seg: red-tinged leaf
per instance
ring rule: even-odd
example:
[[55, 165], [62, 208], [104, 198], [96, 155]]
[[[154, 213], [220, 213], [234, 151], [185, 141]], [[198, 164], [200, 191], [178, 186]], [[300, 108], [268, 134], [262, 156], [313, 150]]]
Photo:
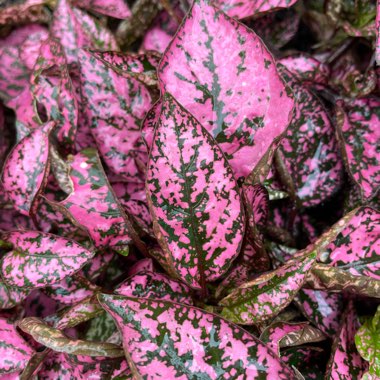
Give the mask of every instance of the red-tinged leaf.
[[36, 207], [36, 199], [38, 195], [43, 189], [47, 176], [49, 165], [48, 156], [49, 158], [49, 133], [53, 126], [51, 122], [33, 131], [16, 145], [8, 156], [3, 169], [2, 178], [3, 188], [7, 195], [12, 201], [16, 209], [25, 215], [34, 214]]
[[339, 329], [343, 310], [343, 300], [341, 294], [331, 293], [324, 291], [305, 289], [301, 289], [295, 298], [295, 301], [306, 318], [312, 322], [316, 326], [324, 333], [330, 337], [334, 337]]
[[234, 322], [242, 324], [257, 324], [274, 317], [291, 302], [302, 286], [306, 279], [306, 276], [315, 260], [315, 253], [314, 253], [289, 262], [276, 270], [260, 276], [255, 279], [244, 284], [234, 290], [226, 297], [219, 302], [223, 307], [221, 315], [226, 318]]
[[0, 318], [0, 334], [1, 338], [0, 353], [0, 375], [19, 371], [24, 369], [28, 361], [33, 354], [33, 350], [20, 336], [17, 331], [15, 326], [3, 318]]
[[205, 281], [214, 281], [226, 272], [239, 253], [244, 230], [244, 218], [239, 191], [231, 169], [221, 151], [207, 131], [183, 108], [167, 93], [163, 101], [162, 111], [157, 127], [147, 172], [147, 191], [150, 207], [154, 222], [154, 230], [164, 251], [170, 255], [173, 265], [181, 278], [192, 287], [205, 289]]
[[255, 167], [271, 145], [276, 142], [287, 127], [293, 101], [287, 93], [286, 89], [278, 74], [272, 57], [255, 33], [215, 8], [206, 1], [196, 0], [162, 59], [159, 69], [159, 75], [162, 91], [171, 93], [179, 103], [195, 116], [217, 141], [229, 160], [237, 177], [246, 177]]
[[73, 86], [72, 82], [70, 78], [64, 51], [62, 46], [57, 39], [50, 38], [41, 44], [40, 53], [31, 76], [31, 90], [36, 101], [45, 108], [48, 120], [56, 121], [57, 127], [55, 132], [58, 142], [64, 145], [73, 146], [78, 120], [78, 108]]
[[131, 276], [138, 274], [138, 273], [143, 271], [154, 272], [154, 264], [152, 259], [151, 258], [147, 258], [138, 261], [127, 271], [128, 275]]
[[268, 193], [264, 186], [258, 184], [254, 185], [244, 185], [243, 187], [247, 202], [247, 210], [249, 219], [249, 223], [251, 227], [255, 226], [259, 228], [265, 227], [268, 218], [269, 210], [269, 198]]
[[44, 287], [61, 281], [66, 277], [71, 275], [77, 271], [87, 262], [93, 257], [93, 253], [73, 241], [55, 235], [37, 232], [38, 231], [26, 231], [22, 232], [12, 232], [4, 234], [3, 240], [13, 245], [13, 251], [9, 252], [2, 258], [1, 265], [2, 276], [5, 282], [9, 285], [24, 288], [35, 288]]
[[154, 379], [162, 376], [172, 379], [180, 376], [184, 378], [195, 378], [199, 377], [212, 379], [225, 378], [235, 378], [292, 379], [296, 377], [291, 369], [286, 366], [261, 342], [241, 328], [215, 315], [193, 307], [170, 302], [139, 298], [133, 298], [101, 294], [99, 298], [102, 305], [113, 317], [123, 335], [123, 344], [130, 367], [135, 376], [150, 379]]
[[279, 64], [280, 63], [287, 68], [286, 69], [294, 75], [297, 80], [304, 82], [308, 84], [327, 84], [328, 78], [330, 74], [330, 70], [327, 65], [310, 56], [303, 54], [299, 55], [286, 57], [279, 60]]
[[29, 317], [18, 321], [17, 325], [21, 330], [30, 335], [39, 343], [58, 352], [61, 352], [76, 355], [111, 357], [119, 357], [123, 356], [122, 350], [119, 346], [109, 343], [97, 342], [93, 342], [82, 340], [73, 340], [67, 337], [64, 333], [57, 329], [51, 327], [41, 320], [33, 317]]
[[284, 139], [282, 140], [281, 151], [286, 168], [293, 180], [297, 196], [305, 206], [315, 206], [335, 194], [342, 184], [343, 165], [338, 152], [338, 145], [335, 136], [335, 130], [323, 105], [316, 96], [297, 82], [292, 74], [279, 64], [279, 69], [284, 78], [291, 87], [295, 95], [296, 109]]
[[127, 4], [124, 0], [106, 0], [108, 1], [100, 0], [74, 0], [73, 2], [75, 6], [86, 9], [90, 11], [94, 12], [119, 19], [123, 19], [127, 18], [131, 16], [131, 12]]
[[132, 76], [148, 86], [157, 86], [157, 75], [156, 71], [161, 57], [158, 53], [151, 51], [141, 54], [128, 54], [116, 52], [111, 52], [91, 51], [91, 54], [97, 59], [102, 61], [105, 65], [113, 70], [118, 74], [127, 78], [128, 79]]
[[348, 172], [352, 178], [359, 186], [362, 197], [366, 200], [373, 198], [380, 187], [380, 164], [379, 160], [380, 140], [380, 101], [375, 98], [367, 98], [363, 99], [358, 99], [345, 107], [341, 104], [343, 108], [337, 107], [337, 114], [338, 136], [340, 140], [342, 155]]
[[380, 213], [369, 207], [361, 207], [355, 211], [346, 226], [332, 239], [330, 243], [319, 256], [319, 261], [323, 263], [338, 267], [354, 275], [364, 275], [380, 281]]
[[111, 32], [107, 29], [97, 20], [93, 18], [84, 12], [70, 5], [68, 0], [58, 0], [50, 30], [51, 36], [59, 39], [65, 50], [66, 56], [69, 63], [76, 62], [77, 60], [78, 48], [87, 47], [104, 50], [118, 50], [117, 44]]
[[70, 164], [71, 169], [70, 176], [74, 190], [67, 198], [58, 203], [51, 203], [53, 207], [56, 207], [63, 212], [70, 214], [78, 224], [87, 230], [96, 247], [103, 248], [109, 247], [118, 251], [123, 251], [132, 241], [133, 232], [132, 227], [125, 214], [122, 210], [109, 184], [106, 176], [103, 170], [99, 157], [94, 149], [86, 149], [72, 157]]
[[246, 0], [213, 0], [214, 4], [219, 7], [231, 17], [234, 17], [240, 19], [244, 19], [252, 16], [256, 16], [270, 11], [275, 11], [282, 8], [287, 8], [295, 4], [297, 0], [260, 0], [256, 1]]
[[82, 301], [88, 297], [93, 295], [99, 288], [93, 284], [85, 278], [77, 275], [71, 277], [67, 277], [60, 282], [45, 289], [43, 291], [53, 299], [63, 304], [71, 305]]
[[178, 281], [174, 280], [163, 274], [157, 272], [153, 272], [145, 270], [130, 277], [117, 287], [114, 292], [117, 294], [129, 297], [142, 298], [162, 299], [165, 300], [190, 305], [194, 304], [190, 296], [189, 297], [190, 290], [187, 286]]
[[342, 319], [341, 323], [341, 327], [333, 342], [332, 351], [330, 358], [326, 375], [326, 379], [336, 380], [347, 379], [360, 379], [367, 367], [366, 363], [360, 356], [355, 346], [354, 337], [360, 326], [354, 306], [351, 300], [347, 306], [345, 314]]
[[152, 100], [147, 88], [132, 76], [128, 77], [119, 75], [100, 60], [94, 57], [90, 52], [83, 50], [78, 54], [81, 67], [81, 80], [84, 94], [83, 103], [91, 130], [101, 155], [108, 167], [116, 174], [130, 181], [137, 182], [142, 182], [141, 173], [138, 168], [135, 158], [141, 152], [145, 155], [145, 148], [141, 140], [140, 127], [142, 121], [151, 106]]

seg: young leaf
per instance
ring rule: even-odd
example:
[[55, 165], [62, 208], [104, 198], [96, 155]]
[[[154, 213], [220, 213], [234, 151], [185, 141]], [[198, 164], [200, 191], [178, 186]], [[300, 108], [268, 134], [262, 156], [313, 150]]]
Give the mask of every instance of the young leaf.
[[193, 302], [189, 294], [190, 290], [187, 286], [178, 281], [172, 279], [161, 273], [144, 270], [130, 277], [117, 287], [114, 291], [117, 294], [129, 297], [149, 298], [156, 299], [161, 299], [188, 305], [192, 305]]
[[334, 340], [332, 348], [332, 352], [330, 358], [326, 375], [326, 379], [338, 380], [355, 378], [360, 379], [366, 368], [366, 364], [360, 356], [355, 347], [354, 337], [360, 326], [353, 303], [351, 300], [346, 309], [345, 315], [343, 316], [341, 328]]
[[77, 271], [87, 262], [93, 257], [94, 253], [86, 249], [75, 242], [55, 235], [43, 233], [36, 231], [7, 232], [2, 238], [13, 245], [13, 251], [7, 253], [1, 260], [1, 270], [4, 281], [11, 286], [26, 288], [35, 288], [44, 287], [61, 281], [66, 277], [71, 275]]
[[5, 319], [0, 318], [0, 334], [1, 338], [0, 353], [0, 375], [22, 371], [33, 354], [32, 348], [21, 338], [16, 329], [16, 327]]
[[331, 242], [319, 256], [319, 261], [323, 263], [338, 267], [354, 275], [364, 275], [380, 280], [380, 243], [379, 239], [380, 229], [380, 213], [369, 207], [360, 207], [354, 214], [345, 227]]
[[100, 0], [74, 0], [74, 4], [79, 7], [101, 14], [119, 19], [123, 19], [127, 18], [131, 16], [131, 12], [127, 4], [124, 0], [106, 0], [108, 1]]
[[338, 136], [340, 140], [342, 155], [348, 172], [359, 187], [363, 198], [366, 200], [373, 198], [380, 187], [380, 164], [379, 160], [380, 140], [380, 102], [374, 98], [366, 98], [357, 100], [347, 107], [337, 107], [337, 114]]
[[221, 315], [226, 318], [236, 323], [243, 324], [258, 324], [275, 316], [291, 302], [302, 286], [311, 267], [315, 260], [316, 255], [313, 253], [292, 261], [291, 261], [276, 270], [260, 276], [255, 279], [244, 284], [234, 290], [226, 297], [219, 302], [223, 307]]
[[147, 191], [149, 203], [154, 222], [154, 230], [162, 247], [171, 257], [173, 264], [181, 278], [192, 287], [205, 289], [205, 282], [215, 280], [225, 273], [239, 253], [244, 231], [244, 218], [239, 191], [231, 169], [216, 143], [203, 127], [183, 108], [177, 103], [171, 95], [165, 94], [161, 114], [156, 131], [147, 172]]
[[81, 69], [81, 81], [83, 92], [82, 101], [91, 130], [101, 155], [108, 167], [116, 174], [131, 182], [142, 182], [141, 173], [135, 158], [142, 153], [144, 157], [142, 159], [145, 165], [147, 159], [145, 147], [141, 140], [140, 127], [142, 121], [152, 104], [152, 100], [148, 90], [143, 84], [133, 77], [125, 74], [121, 75], [114, 71], [100, 59], [87, 51], [81, 50], [79, 54], [79, 58]]
[[286, 8], [291, 6], [298, 0], [259, 0], [255, 1], [247, 0], [213, 0], [214, 4], [219, 7], [231, 17], [234, 17], [240, 19], [244, 19], [249, 17], [256, 16], [271, 11], [275, 11], [282, 8]]
[[34, 340], [43, 345], [56, 351], [76, 355], [97, 356], [108, 357], [119, 357], [123, 356], [123, 350], [118, 346], [110, 343], [83, 341], [85, 340], [72, 340], [59, 330], [51, 327], [38, 318], [30, 317], [23, 319], [17, 323], [18, 327], [23, 331], [32, 336]]
[[379, 306], [373, 318], [367, 319], [367, 321], [360, 327], [355, 336], [355, 341], [356, 347], [362, 358], [369, 362], [369, 375], [380, 376], [380, 310], [380, 306]]
[[256, 34], [245, 26], [230, 18], [204, 0], [196, 0], [164, 55], [159, 67], [159, 78], [162, 91], [171, 93], [181, 105], [196, 117], [215, 139], [229, 160], [237, 178], [246, 177], [255, 167], [271, 145], [276, 142], [287, 127], [293, 102], [279, 76], [272, 57]]
[[261, 342], [241, 328], [217, 316], [193, 307], [160, 300], [159, 301], [141, 298], [132, 298], [102, 294], [98, 297], [102, 305], [113, 317], [123, 335], [123, 345], [131, 370], [137, 378], [157, 378], [163, 376], [173, 379], [177, 377], [214, 379], [221, 378], [236, 378], [291, 379], [295, 378], [293, 371], [282, 363], [278, 357]]
[[3, 169], [2, 178], [3, 188], [7, 195], [12, 201], [16, 209], [25, 215], [33, 214], [36, 209], [36, 198], [43, 188], [47, 177], [49, 165], [49, 133], [53, 126], [53, 123], [48, 123], [33, 131], [16, 145], [8, 156]]

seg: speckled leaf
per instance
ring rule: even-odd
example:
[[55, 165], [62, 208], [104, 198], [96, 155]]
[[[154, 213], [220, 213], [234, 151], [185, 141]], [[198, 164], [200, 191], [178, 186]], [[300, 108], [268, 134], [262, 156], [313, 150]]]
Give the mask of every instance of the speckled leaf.
[[380, 65], [380, 4], [378, 1], [377, 3], [377, 8], [375, 25], [376, 31], [376, 48], [375, 57], [377, 65]]
[[249, 219], [249, 223], [251, 226], [255, 226], [259, 228], [265, 227], [268, 218], [269, 212], [269, 196], [267, 191], [264, 186], [259, 184], [251, 185], [246, 184], [243, 187], [247, 203], [247, 215]]
[[380, 280], [380, 213], [369, 207], [362, 207], [357, 210], [343, 230], [337, 235], [319, 256], [319, 261], [323, 263], [338, 267], [349, 272], [354, 275], [364, 275]]
[[3, 188], [7, 195], [13, 202], [16, 209], [25, 215], [31, 214], [35, 211], [37, 195], [41, 192], [45, 184], [49, 163], [48, 159], [49, 153], [49, 133], [53, 125], [51, 122], [32, 132], [18, 143], [13, 149], [7, 158], [3, 169], [2, 178]]
[[0, 334], [1, 338], [0, 353], [0, 376], [8, 373], [17, 372], [24, 369], [28, 361], [33, 354], [32, 348], [21, 338], [16, 329], [16, 326], [6, 320], [7, 319], [0, 318]]
[[35, 231], [17, 231], [4, 234], [3, 239], [13, 245], [13, 251], [9, 252], [2, 258], [1, 265], [1, 270], [3, 278], [10, 286], [29, 288], [36, 288], [54, 284], [61, 281], [67, 276], [69, 276], [80, 269], [83, 265], [93, 257], [94, 253], [86, 249], [75, 242], [55, 235], [43, 233]]
[[360, 327], [355, 336], [355, 341], [356, 347], [362, 358], [369, 362], [369, 374], [380, 377], [380, 344], [379, 346], [380, 338], [380, 305], [372, 318], [368, 318], [361, 327]]
[[122, 210], [109, 184], [95, 149], [89, 148], [75, 155], [69, 163], [71, 167], [70, 177], [73, 183], [74, 191], [65, 199], [59, 203], [51, 204], [62, 210], [66, 209], [78, 224], [86, 228], [96, 247], [111, 247], [116, 250], [122, 251], [132, 242], [131, 233], [131, 227], [124, 212]]
[[294, 92], [296, 104], [296, 109], [284, 139], [281, 144], [281, 149], [285, 166], [293, 181], [297, 195], [304, 206], [314, 206], [319, 204], [336, 193], [342, 183], [342, 172], [343, 165], [338, 152], [338, 146], [335, 135], [335, 130], [323, 105], [316, 96], [296, 81], [293, 75], [283, 65], [278, 65], [281, 74]]
[[74, 0], [73, 3], [77, 6], [97, 13], [113, 17], [119, 19], [123, 19], [127, 18], [131, 16], [131, 12], [127, 4], [124, 0]]
[[99, 21], [80, 10], [70, 5], [68, 0], [58, 0], [50, 30], [51, 36], [59, 39], [65, 50], [66, 56], [69, 63], [77, 61], [78, 48], [87, 47], [95, 48], [103, 50], [118, 50], [117, 44], [111, 32], [102, 25]]
[[367, 200], [373, 197], [379, 189], [380, 185], [380, 164], [379, 160], [380, 148], [380, 101], [375, 98], [356, 99], [350, 106], [337, 108], [337, 115], [338, 135], [340, 142], [343, 158], [347, 169], [353, 179], [359, 186], [363, 197]]
[[231, 17], [242, 19], [268, 12], [269, 11], [275, 11], [281, 8], [286, 8], [291, 6], [296, 3], [297, 0], [258, 0], [254, 1], [250, 0], [214, 0], [214, 4], [219, 7]]
[[306, 289], [301, 289], [295, 298], [296, 303], [306, 318], [312, 322], [316, 326], [327, 335], [331, 337], [335, 336], [339, 328], [343, 310], [343, 300], [341, 294], [330, 293], [325, 291]]
[[22, 24], [35, 23], [39, 22], [42, 23], [48, 23], [49, 17], [47, 10], [44, 5], [47, 3], [47, 0], [20, 0], [18, 1], [9, 1], [7, 5], [5, 0], [1, 3], [2, 7], [0, 11], [0, 26], [6, 26]]
[[146, 51], [152, 50], [160, 53], [164, 53], [166, 49], [169, 45], [173, 37], [171, 34], [170, 34], [159, 25], [153, 25], [145, 34], [142, 43], [141, 48]]
[[10, 309], [20, 303], [27, 297], [30, 292], [30, 290], [26, 289], [22, 289], [10, 287], [1, 280], [0, 283], [0, 309]]
[[163, 249], [168, 252], [175, 268], [182, 279], [192, 287], [205, 289], [205, 282], [215, 280], [225, 273], [239, 252], [244, 230], [244, 220], [239, 190], [230, 167], [214, 140], [200, 124], [167, 93], [164, 98], [160, 119], [156, 131], [147, 172], [147, 191], [150, 207], [154, 222], [154, 229]]
[[152, 146], [154, 137], [155, 128], [161, 113], [162, 101], [159, 99], [152, 107], [147, 113], [143, 121], [141, 126], [141, 130], [142, 138], [145, 144], [148, 151], [149, 152]]
[[126, 280], [115, 289], [114, 292], [123, 296], [144, 298], [161, 299], [184, 304], [190, 305], [194, 304], [189, 294], [190, 290], [187, 286], [178, 281], [171, 279], [167, 276], [161, 273], [144, 270], [132, 276]]
[[223, 307], [221, 315], [226, 318], [234, 322], [242, 324], [256, 324], [274, 317], [290, 303], [304, 283], [306, 276], [315, 260], [315, 253], [314, 253], [289, 262], [276, 270], [260, 276], [255, 279], [244, 284], [234, 290], [226, 297], [219, 302]]
[[360, 379], [366, 368], [366, 364], [360, 356], [356, 349], [354, 338], [356, 333], [360, 326], [353, 303], [351, 300], [347, 306], [345, 314], [342, 319], [341, 324], [342, 322], [341, 328], [334, 340], [332, 348], [332, 351], [326, 375], [326, 379], [337, 380], [341, 380]]
[[141, 140], [140, 127], [142, 121], [152, 104], [152, 100], [147, 88], [132, 76], [127, 77], [125, 73], [121, 75], [107, 66], [103, 61], [97, 58], [88, 51], [83, 50], [78, 54], [81, 67], [81, 80], [84, 96], [82, 100], [92, 133], [102, 157], [109, 168], [115, 173], [130, 181], [137, 182], [142, 182], [143, 180], [135, 158], [142, 153], [146, 160], [146, 149]]
[[181, 105], [191, 112], [214, 137], [229, 160], [237, 178], [246, 177], [254, 168], [273, 142], [277, 140], [287, 127], [293, 103], [277, 73], [273, 58], [254, 32], [216, 9], [206, 1], [196, 0], [162, 59], [159, 69], [159, 75], [162, 91], [171, 93]]
[[29, 334], [38, 342], [49, 348], [53, 349], [55, 351], [76, 355], [80, 355], [108, 357], [119, 357], [123, 356], [123, 350], [118, 346], [110, 343], [83, 341], [85, 340], [74, 340], [67, 337], [64, 333], [57, 329], [51, 327], [40, 319], [32, 317], [28, 317], [23, 319], [17, 323], [18, 327], [23, 331]]
[[57, 126], [55, 134], [59, 143], [64, 144], [73, 145], [78, 121], [78, 108], [73, 86], [72, 82], [70, 78], [64, 51], [62, 46], [57, 39], [50, 38], [41, 44], [40, 52], [30, 79], [31, 83], [31, 91], [37, 103], [45, 108], [48, 120], [56, 121]]
[[136, 262], [128, 271], [127, 274], [130, 276], [136, 275], [138, 273], [144, 271], [154, 272], [154, 264], [152, 259], [150, 258], [146, 258]]
[[102, 305], [113, 317], [123, 335], [123, 344], [131, 370], [138, 378], [155, 379], [162, 376], [173, 379], [179, 377], [186, 379], [219, 379], [223, 378], [234, 379], [238, 378], [289, 379], [295, 378], [293, 371], [282, 363], [274, 353], [249, 333], [217, 316], [192, 307], [165, 301], [159, 301], [148, 299], [123, 297], [102, 294], [99, 298]]

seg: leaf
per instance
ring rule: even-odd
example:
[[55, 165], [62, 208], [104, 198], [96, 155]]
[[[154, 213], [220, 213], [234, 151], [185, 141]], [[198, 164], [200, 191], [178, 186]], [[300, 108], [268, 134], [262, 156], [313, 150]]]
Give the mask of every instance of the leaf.
[[69, 338], [63, 333], [60, 330], [50, 327], [40, 319], [32, 317], [28, 317], [23, 319], [17, 323], [18, 327], [23, 331], [32, 336], [34, 340], [47, 347], [52, 349], [57, 352], [62, 352], [77, 355], [111, 357], [119, 357], [123, 356], [123, 352], [121, 348], [113, 344], [109, 343], [84, 341], [85, 340], [73, 340]]
[[0, 355], [0, 375], [16, 372], [23, 370], [29, 360], [33, 354], [33, 350], [20, 336], [17, 331], [15, 325], [0, 317], [0, 334], [1, 338]]
[[148, 51], [153, 50], [151, 51], [156, 51], [160, 53], [164, 53], [166, 49], [169, 45], [173, 37], [171, 34], [170, 34], [159, 25], [153, 25], [146, 33], [143, 40], [142, 45], [143, 50]]
[[244, 217], [240, 197], [240, 193], [230, 167], [216, 143], [197, 121], [167, 93], [164, 97], [160, 119], [157, 126], [147, 171], [147, 192], [155, 233], [164, 251], [168, 253], [179, 276], [191, 287], [205, 289], [205, 282], [215, 280], [225, 273], [239, 253], [244, 229]]
[[355, 341], [356, 347], [362, 358], [369, 362], [369, 375], [380, 376], [380, 347], [379, 343], [380, 331], [380, 307], [378, 307], [376, 312], [373, 318], [367, 319], [365, 323], [360, 327], [355, 336]]
[[136, 157], [142, 155], [145, 164], [147, 159], [146, 150], [141, 140], [140, 127], [142, 121], [152, 104], [152, 100], [147, 88], [132, 76], [127, 76], [125, 72], [122, 76], [108, 67], [104, 62], [85, 50], [80, 50], [79, 57], [81, 69], [81, 83], [83, 90], [83, 104], [92, 133], [102, 157], [109, 168], [116, 174], [129, 181], [138, 182], [143, 182], [141, 173], [136, 162]]
[[109, 184], [103, 169], [99, 158], [95, 149], [90, 148], [84, 150], [72, 157], [69, 163], [71, 168], [70, 177], [74, 187], [74, 191], [65, 199], [59, 203], [51, 202], [52, 206], [65, 213], [69, 213], [79, 225], [84, 227], [88, 232], [96, 247], [101, 248], [110, 247], [117, 251], [121, 251], [125, 250], [127, 245], [131, 244], [133, 234], [132, 227], [125, 214], [119, 204]]
[[239, 377], [248, 378], [263, 378], [290, 379], [294, 378], [293, 372], [286, 366], [261, 342], [241, 328], [224, 320], [217, 316], [193, 307], [164, 301], [100, 294], [99, 299], [102, 305], [113, 317], [123, 335], [123, 344], [130, 367], [136, 377], [147, 378], [157, 378], [163, 376], [170, 378], [181, 376], [185, 378], [235, 378]]
[[123, 19], [127, 18], [131, 16], [131, 12], [127, 4], [124, 0], [106, 0], [108, 1], [100, 0], [75, 0], [74, 3], [77, 6], [97, 13], [112, 17], [119, 19]]
[[178, 281], [171, 279], [163, 274], [156, 272], [145, 270], [130, 277], [117, 287], [114, 291], [117, 294], [129, 297], [160, 299], [189, 305], [193, 304], [190, 294], [190, 289], [185, 285]]
[[343, 310], [343, 302], [342, 295], [318, 290], [305, 289], [301, 289], [295, 298], [296, 303], [306, 318], [319, 328], [322, 332], [331, 337], [335, 336], [339, 328]]
[[346, 309], [345, 315], [343, 316], [341, 328], [333, 342], [332, 351], [330, 358], [326, 375], [326, 379], [347, 379], [356, 378], [360, 379], [366, 368], [365, 362], [362, 359], [356, 349], [354, 339], [356, 333], [360, 326], [357, 317], [355, 309], [352, 301], [350, 301]]
[[24, 215], [34, 214], [36, 207], [36, 198], [43, 189], [49, 169], [49, 164], [48, 160], [49, 154], [49, 133], [53, 126], [53, 123], [49, 123], [33, 131], [16, 145], [10, 153], [4, 165], [2, 177], [3, 188], [8, 197], [12, 200], [16, 209]]
[[362, 197], [366, 200], [373, 198], [380, 187], [380, 174], [378, 152], [380, 149], [380, 111], [379, 113], [380, 102], [374, 98], [365, 98], [354, 101], [350, 106], [344, 107], [342, 103], [337, 108], [337, 114], [338, 136], [340, 143], [342, 154], [346, 168], [351, 177], [359, 186]]
[[18, 1], [15, 5], [15, 2], [10, 2], [6, 7], [2, 7], [0, 14], [0, 26], [3, 27], [13, 25], [33, 23], [48, 23], [49, 17], [47, 10], [44, 5], [48, 0], [25, 0], [23, 1]]
[[9, 252], [2, 258], [1, 267], [2, 276], [4, 280], [8, 285], [23, 288], [35, 288], [44, 287], [61, 281], [66, 277], [71, 275], [77, 271], [94, 256], [94, 253], [86, 249], [75, 242], [55, 235], [33, 231], [17, 231], [4, 234], [3, 239], [8, 242], [13, 244], [13, 251]]
[[118, 50], [117, 44], [111, 32], [107, 29], [97, 20], [93, 18], [84, 12], [70, 5], [68, 0], [58, 0], [56, 8], [53, 17], [50, 30], [51, 36], [57, 38], [61, 43], [65, 50], [66, 56], [69, 63], [77, 62], [78, 49], [84, 47], [89, 47], [104, 50]]
[[261, 228], [265, 227], [268, 218], [269, 212], [269, 198], [268, 193], [264, 186], [258, 184], [254, 185], [245, 184], [243, 187], [247, 202], [247, 209], [249, 217], [249, 224]]
[[342, 162], [337, 152], [338, 148], [334, 128], [324, 107], [317, 97], [297, 82], [293, 76], [283, 66], [278, 65], [279, 70], [285, 80], [293, 90], [295, 96], [296, 108], [285, 136], [282, 141], [280, 150], [284, 158], [284, 162], [296, 188], [296, 194], [304, 206], [314, 206], [324, 201], [336, 193], [342, 183]]
[[[248, 176], [272, 144], [277, 144], [280, 137], [287, 127], [293, 101], [287, 94], [287, 90], [279, 77], [272, 57], [255, 33], [215, 8], [206, 1], [196, 0], [171, 43], [163, 56], [158, 72], [162, 92], [170, 92], [181, 105], [194, 115], [215, 139], [225, 154], [238, 178]], [[282, 112], [277, 112], [280, 107]], [[228, 41], [224, 38], [228, 35]]]
[[380, 5], [378, 2], [377, 4], [377, 8], [375, 25], [376, 29], [376, 38], [375, 57], [377, 65], [380, 65]]
[[380, 230], [380, 213], [369, 207], [362, 207], [354, 211], [356, 211], [347, 224], [331, 242], [319, 256], [319, 261], [325, 264], [338, 267], [354, 275], [365, 275], [380, 281], [380, 242], [379, 238]]
[[275, 11], [281, 8], [286, 8], [291, 6], [298, 0], [268, 0], [270, 1], [262, 0], [255, 1], [245, 0], [213, 0], [214, 4], [219, 7], [231, 17], [234, 17], [240, 19], [244, 19], [253, 16], [257, 16], [263, 13], [270, 11]]
[[223, 306], [221, 316], [238, 324], [258, 324], [275, 316], [291, 302], [302, 286], [311, 267], [315, 260], [315, 253], [314, 253], [289, 262], [276, 270], [262, 275], [251, 281], [247, 282], [231, 292], [228, 296], [221, 300], [219, 304]]
[[30, 290], [21, 289], [17, 288], [9, 287], [2, 279], [0, 282], [0, 309], [10, 309], [20, 303], [27, 297], [30, 292]]

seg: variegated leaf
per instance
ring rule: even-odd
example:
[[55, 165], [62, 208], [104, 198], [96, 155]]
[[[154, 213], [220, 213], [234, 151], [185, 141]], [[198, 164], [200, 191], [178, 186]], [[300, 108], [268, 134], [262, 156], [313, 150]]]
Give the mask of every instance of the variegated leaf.
[[117, 287], [114, 291], [117, 294], [129, 297], [144, 298], [161, 299], [184, 304], [191, 305], [193, 304], [190, 294], [190, 289], [184, 284], [178, 281], [172, 279], [161, 273], [144, 270], [130, 277]]
[[94, 253], [86, 249], [75, 242], [55, 235], [43, 233], [36, 231], [17, 231], [4, 234], [3, 239], [13, 245], [13, 250], [5, 255], [1, 261], [1, 271], [4, 281], [11, 286], [23, 288], [33, 288], [44, 287], [61, 281], [66, 277], [71, 275], [77, 271], [87, 262], [93, 257]]
[[127, 4], [124, 0], [74, 0], [73, 3], [77, 6], [97, 13], [113, 17], [119, 19], [123, 19], [127, 18], [131, 16], [131, 12]]
[[2, 279], [0, 282], [0, 309], [4, 310], [5, 309], [10, 309], [20, 303], [27, 297], [30, 292], [30, 290], [26, 289], [21, 289], [8, 286]]
[[165, 94], [161, 114], [157, 127], [147, 172], [147, 191], [149, 203], [154, 222], [154, 230], [164, 251], [167, 251], [180, 277], [192, 287], [205, 289], [205, 282], [215, 280], [225, 273], [239, 252], [244, 230], [244, 220], [239, 190], [231, 169], [221, 151], [207, 131], [183, 108], [177, 103], [171, 95]]
[[367, 319], [357, 332], [355, 336], [355, 341], [356, 347], [362, 358], [369, 362], [369, 375], [372, 375], [380, 377], [380, 349], [379, 345], [380, 339], [380, 306], [378, 306], [377, 311], [373, 317]]
[[231, 292], [228, 296], [221, 300], [219, 304], [224, 307], [220, 315], [234, 322], [242, 324], [257, 324], [274, 317], [290, 303], [304, 283], [306, 276], [315, 260], [315, 253], [291, 261], [276, 270], [262, 275], [252, 280], [247, 282]]
[[230, 18], [204, 0], [196, 0], [163, 57], [159, 69], [159, 77], [162, 91], [171, 93], [179, 103], [195, 116], [216, 140], [230, 162], [237, 177], [246, 177], [255, 167], [271, 145], [276, 142], [287, 127], [293, 102], [279, 76], [272, 57], [256, 34], [245, 26]]
[[23, 319], [17, 323], [18, 327], [23, 331], [32, 336], [34, 340], [47, 347], [57, 352], [61, 352], [75, 355], [79, 355], [109, 357], [119, 357], [123, 356], [123, 350], [118, 346], [110, 343], [83, 341], [85, 340], [73, 340], [67, 337], [64, 333], [57, 329], [51, 327], [38, 318], [29, 317]]
[[359, 187], [362, 197], [367, 200], [373, 198], [380, 187], [380, 164], [379, 160], [380, 144], [380, 103], [378, 99], [374, 98], [365, 98], [357, 100], [351, 104], [345, 107], [340, 102], [341, 107], [337, 107], [337, 114], [338, 136], [340, 140], [342, 155], [348, 172]]
[[162, 376], [173, 379], [178, 377], [189, 378], [205, 378], [210, 379], [227, 378], [231, 379], [236, 378], [291, 379], [295, 378], [293, 371], [282, 363], [278, 357], [262, 343], [244, 330], [215, 315], [196, 308], [166, 301], [140, 298], [132, 298], [101, 294], [99, 299], [104, 308], [112, 315], [123, 335], [123, 343], [127, 358], [132, 371], [137, 378], [155, 379]]
[[0, 351], [0, 376], [5, 374], [22, 371], [33, 354], [33, 350], [21, 337], [18, 333], [15, 325], [0, 317], [0, 334], [1, 338]]
[[3, 189], [14, 204], [15, 208], [25, 215], [34, 214], [36, 207], [36, 198], [43, 188], [45, 184], [48, 172], [49, 164], [48, 158], [49, 156], [49, 133], [53, 126], [53, 123], [48, 123], [32, 132], [18, 143], [13, 149], [9, 155], [4, 165], [2, 176]]
[[351, 300], [347, 306], [345, 314], [342, 319], [341, 323], [341, 327], [333, 342], [332, 351], [329, 362], [326, 375], [326, 379], [337, 380], [348, 379], [360, 379], [366, 369], [366, 364], [360, 356], [356, 349], [355, 344], [354, 337], [360, 326], [354, 305]]
[[83, 94], [82, 101], [91, 130], [101, 155], [108, 167], [115, 173], [132, 182], [143, 182], [136, 157], [145, 164], [147, 159], [146, 150], [141, 139], [140, 124], [153, 103], [147, 87], [132, 76], [125, 73], [121, 75], [112, 69], [96, 56], [85, 50], [80, 50], [79, 57], [81, 69], [81, 82]]

